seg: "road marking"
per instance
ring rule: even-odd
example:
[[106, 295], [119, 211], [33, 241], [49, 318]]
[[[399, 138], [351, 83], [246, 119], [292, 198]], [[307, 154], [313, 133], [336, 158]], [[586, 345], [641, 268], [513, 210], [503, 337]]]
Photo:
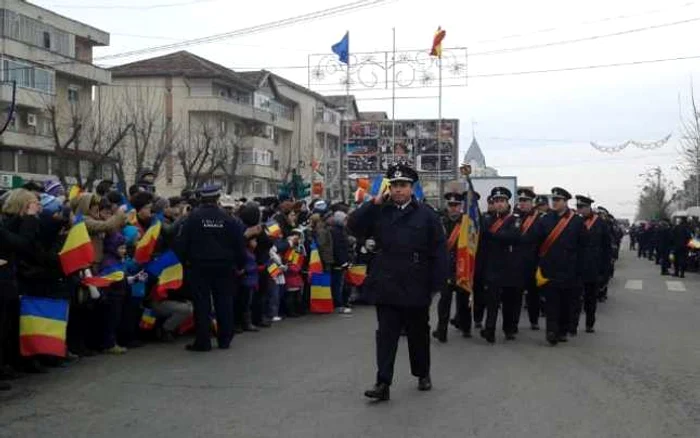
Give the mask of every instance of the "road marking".
[[627, 280], [625, 284], [625, 289], [636, 290], [642, 290], [643, 288], [643, 280]]
[[667, 288], [669, 291], [680, 292], [685, 292], [686, 288], [683, 282], [681, 281], [666, 281]]

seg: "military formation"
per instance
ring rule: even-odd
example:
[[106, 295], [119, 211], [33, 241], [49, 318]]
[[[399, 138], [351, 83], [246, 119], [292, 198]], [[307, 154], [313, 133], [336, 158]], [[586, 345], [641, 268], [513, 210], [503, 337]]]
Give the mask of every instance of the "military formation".
[[[497, 340], [499, 312], [504, 339], [511, 342], [517, 339], [522, 310], [526, 307], [531, 330], [540, 330], [540, 319], [545, 317], [545, 340], [553, 346], [577, 335], [583, 313], [586, 333], [595, 333], [597, 304], [606, 299], [608, 283], [613, 274], [622, 235], [612, 215], [603, 207], [594, 208], [594, 200], [582, 195], [573, 197], [567, 190], [556, 186], [548, 196], [538, 196], [530, 189], [518, 189], [513, 206], [513, 193], [506, 187], [495, 187], [488, 196], [488, 210], [479, 216], [479, 238], [472, 294], [461, 289], [456, 278], [457, 250], [454, 240], [455, 229], [461, 225], [466, 193], [450, 192], [445, 194], [446, 208], [439, 215], [412, 195], [412, 186], [418, 179], [416, 172], [405, 164], [397, 164], [389, 169], [386, 176], [390, 184], [389, 192], [377, 196], [350, 215], [348, 225], [350, 231], [360, 239], [372, 236], [377, 245], [377, 255], [365, 286], [373, 291], [376, 299], [378, 326], [376, 334], [377, 376], [375, 385], [364, 395], [378, 401], [389, 400], [398, 341], [402, 330], [407, 336], [412, 374], [418, 378], [418, 390], [431, 390], [429, 342], [429, 311], [433, 295], [439, 293], [437, 326], [431, 335], [442, 343], [447, 342], [450, 322], [460, 330], [463, 337], [470, 338], [474, 327], [485, 341], [492, 344]], [[456, 301], [456, 314], [451, 318], [452, 301]], [[568, 207], [572, 198], [576, 203], [576, 210]]]
[[[647, 258], [660, 266], [660, 272], [662, 276], [672, 275], [676, 277], [684, 278], [688, 263], [688, 242], [693, 236], [693, 230], [686, 217], [680, 217], [674, 225], [666, 219], [656, 222], [641, 223], [631, 227], [629, 232], [630, 236], [630, 250], [637, 250], [638, 258]], [[670, 271], [673, 265], [673, 272]]]

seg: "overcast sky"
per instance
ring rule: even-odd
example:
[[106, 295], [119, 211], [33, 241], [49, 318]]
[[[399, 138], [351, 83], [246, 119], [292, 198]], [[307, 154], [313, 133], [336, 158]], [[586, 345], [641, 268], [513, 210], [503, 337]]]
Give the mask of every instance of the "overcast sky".
[[[437, 25], [447, 30], [444, 47], [467, 47], [470, 53], [564, 41], [649, 27], [654, 29], [579, 42], [468, 58], [468, 76], [468, 86], [443, 89], [443, 117], [461, 119], [461, 155], [471, 143], [472, 123], [488, 164], [498, 169], [501, 175], [517, 175], [519, 185], [533, 185], [538, 192], [546, 192], [555, 184], [592, 197], [621, 217], [633, 217], [642, 172], [657, 164], [678, 183], [682, 180], [677, 171], [680, 111], [687, 111], [691, 78], [697, 74], [700, 59], [578, 71], [483, 77], [489, 75], [700, 55], [697, 45], [700, 21], [661, 27], [657, 25], [700, 18], [700, 2], [689, 0], [590, 0], [585, 2], [530, 0], [457, 1], [453, 0], [393, 0], [377, 7], [266, 32], [185, 49], [232, 68], [264, 67], [306, 86], [308, 74], [305, 68], [284, 69], [278, 67], [306, 65], [310, 54], [325, 53], [349, 29], [352, 53], [392, 49], [392, 27], [396, 27], [397, 49], [429, 48]], [[345, 4], [352, 0], [259, 1], [201, 0], [96, 0], [90, 3], [73, 0], [50, 0], [33, 2], [111, 33], [111, 47], [97, 50], [96, 57], [225, 32]], [[437, 118], [438, 100], [430, 99], [400, 99], [396, 105], [396, 118]], [[613, 145], [629, 140], [654, 141], [673, 134], [666, 146], [648, 152], [631, 146], [621, 152], [609, 155], [595, 150], [588, 142]], [[391, 112], [390, 92], [357, 92], [361, 111], [380, 110]], [[436, 96], [437, 90], [398, 90], [398, 97]], [[132, 61], [139, 57], [105, 61], [109, 66]]]

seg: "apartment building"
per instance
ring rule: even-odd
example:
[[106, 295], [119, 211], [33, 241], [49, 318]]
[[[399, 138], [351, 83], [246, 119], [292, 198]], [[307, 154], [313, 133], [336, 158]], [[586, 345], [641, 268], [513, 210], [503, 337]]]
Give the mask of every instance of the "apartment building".
[[[0, 137], [0, 175], [18, 175], [25, 179], [45, 180], [54, 173], [57, 165], [56, 150], [52, 127], [54, 119], [61, 137], [69, 137], [75, 113], [91, 111], [92, 86], [110, 83], [110, 72], [93, 65], [93, 48], [109, 45], [109, 34], [90, 26], [21, 0], [0, 0], [0, 106], [2, 110], [0, 117], [0, 127], [8, 121], [6, 130]], [[78, 167], [85, 168], [91, 166], [90, 154], [80, 154], [70, 159], [66, 166], [66, 173], [75, 175]], [[99, 170], [100, 177], [110, 177], [111, 165]], [[15, 85], [13, 116], [8, 120], [13, 100], [13, 81]]]
[[[194, 187], [206, 182], [220, 182], [234, 195], [259, 196], [277, 195], [280, 184], [295, 170], [307, 180], [323, 181], [325, 174], [323, 170], [325, 151], [340, 144], [340, 112], [322, 96], [283, 78], [266, 71], [236, 72], [186, 51], [181, 51], [111, 68], [112, 85], [100, 88], [102, 104], [111, 108], [111, 112], [133, 113], [137, 107], [153, 115], [156, 132], [164, 132], [166, 149], [152, 148], [150, 155], [135, 166], [148, 168], [157, 167], [157, 191], [166, 195], [174, 194], [186, 187]], [[209, 161], [199, 166], [192, 166], [194, 159], [208, 150]], [[138, 173], [132, 166], [127, 175]], [[126, 139], [126, 151], [133, 149]]]

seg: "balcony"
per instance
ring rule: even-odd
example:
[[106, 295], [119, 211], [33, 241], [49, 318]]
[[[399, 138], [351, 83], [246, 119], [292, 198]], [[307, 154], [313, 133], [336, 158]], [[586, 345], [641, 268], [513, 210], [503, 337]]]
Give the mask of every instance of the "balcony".
[[326, 133], [334, 136], [339, 137], [340, 135], [340, 125], [320, 120], [315, 122], [316, 132]]
[[236, 171], [236, 175], [246, 177], [255, 177], [265, 179], [275, 180], [279, 179], [279, 172], [275, 170], [273, 166], [267, 166], [251, 164], [238, 164]]
[[[17, 87], [16, 90], [16, 106], [31, 108], [43, 110], [54, 103], [55, 97], [54, 95], [45, 93], [38, 91]], [[8, 103], [12, 101], [12, 84], [0, 84], [0, 101]]]
[[290, 131], [294, 131], [294, 121], [278, 117], [268, 111], [257, 109], [250, 102], [240, 101], [230, 98], [215, 96], [195, 96], [187, 98], [187, 110], [192, 111], [217, 112], [232, 115], [244, 119], [253, 120], [264, 123], [273, 125], [283, 130]]
[[277, 147], [273, 140], [264, 137], [252, 136], [242, 138], [240, 146], [241, 148], [250, 149], [269, 150], [273, 150]]
[[13, 128], [9, 127], [0, 137], [0, 142], [5, 145], [23, 149], [23, 148], [30, 149], [37, 149], [49, 152], [55, 149], [53, 138], [26, 132], [17, 132], [10, 130]]
[[40, 65], [46, 66], [62, 74], [80, 78], [87, 81], [99, 84], [109, 84], [111, 81], [111, 75], [109, 71], [95, 66], [89, 63], [79, 61], [47, 50], [8, 38], [0, 38], [0, 44], [4, 49], [3, 54], [17, 59], [35, 62]]

